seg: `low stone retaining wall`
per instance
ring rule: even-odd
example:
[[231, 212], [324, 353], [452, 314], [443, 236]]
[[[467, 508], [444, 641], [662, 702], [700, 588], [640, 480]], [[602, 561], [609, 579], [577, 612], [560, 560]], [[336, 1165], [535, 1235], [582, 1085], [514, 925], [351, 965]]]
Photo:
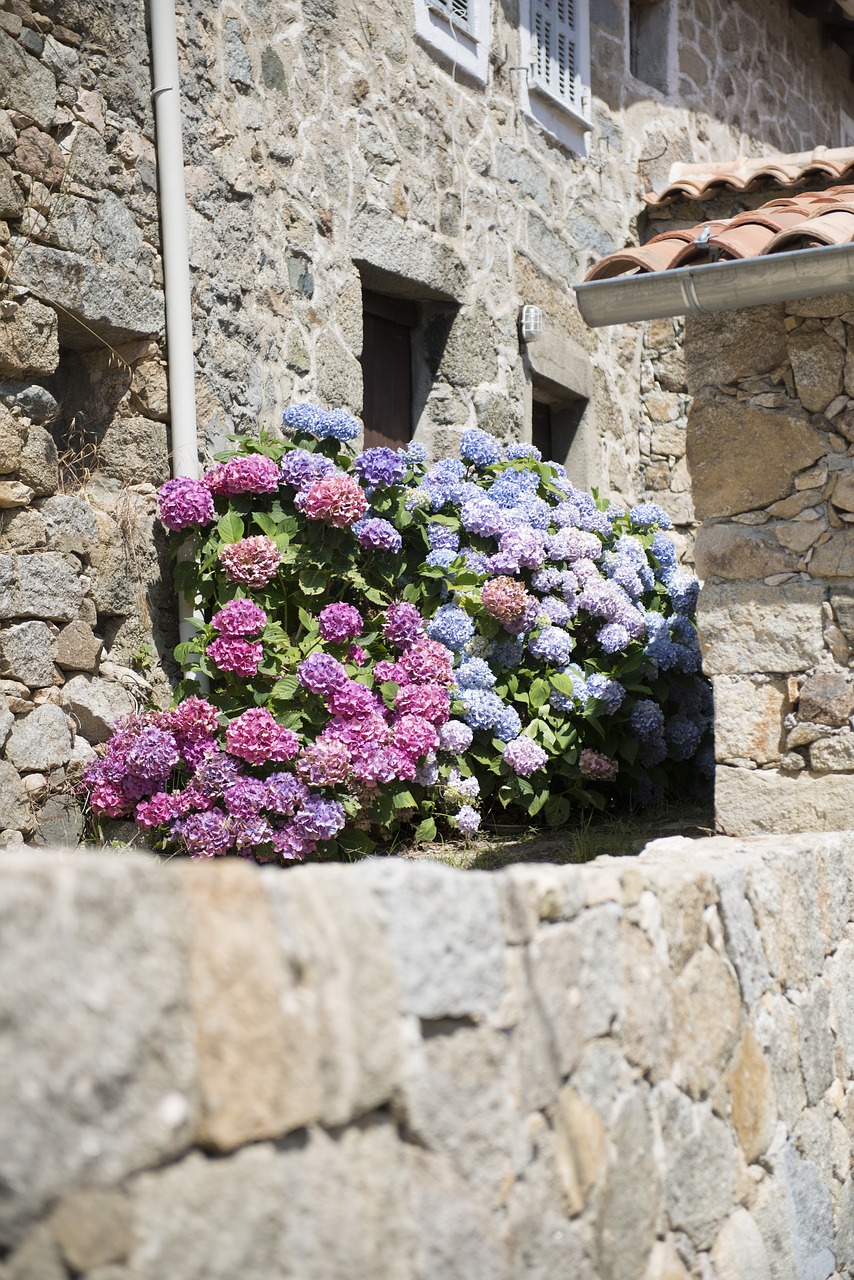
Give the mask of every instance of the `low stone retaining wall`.
[[854, 1115], [854, 834], [809, 837], [656, 841], [639, 858], [603, 859], [584, 867], [515, 866], [495, 875], [393, 861], [280, 872], [230, 860], [203, 866], [108, 854], [10, 853], [0, 863], [3, 969], [0, 985], [0, 1233], [3, 1280], [272, 1280], [506, 1280], [583, 1276], [587, 1280], [821, 1280], [854, 1267], [854, 1193], [850, 1170]]

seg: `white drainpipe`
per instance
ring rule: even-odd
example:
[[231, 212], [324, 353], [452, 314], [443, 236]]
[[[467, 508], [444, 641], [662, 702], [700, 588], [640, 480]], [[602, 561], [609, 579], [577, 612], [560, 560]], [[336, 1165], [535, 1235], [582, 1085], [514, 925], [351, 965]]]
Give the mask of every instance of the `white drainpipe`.
[[[174, 0], [149, 0], [154, 88], [151, 95], [154, 104], [165, 301], [168, 373], [172, 442], [172, 475], [198, 478], [198, 453], [188, 237], [176, 21]], [[192, 603], [179, 595], [179, 631], [182, 642], [194, 635]]]

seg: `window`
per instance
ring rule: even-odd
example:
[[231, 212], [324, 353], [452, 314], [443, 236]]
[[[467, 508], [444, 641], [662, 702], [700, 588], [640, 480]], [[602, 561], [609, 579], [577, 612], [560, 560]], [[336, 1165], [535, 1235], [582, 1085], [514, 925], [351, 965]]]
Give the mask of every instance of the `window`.
[[430, 51], [480, 83], [487, 81], [490, 28], [490, 0], [415, 0], [415, 20], [416, 34]]
[[545, 130], [570, 149], [580, 154], [586, 154], [585, 133], [590, 127], [588, 0], [523, 0], [523, 14], [527, 11], [527, 24], [523, 18], [521, 33], [522, 63], [528, 73], [521, 78], [522, 106]]
[[386, 446], [395, 448], [408, 444], [412, 435], [412, 353], [411, 332], [420, 319], [418, 303], [363, 290], [363, 345], [362, 349], [364, 448]]
[[670, 73], [671, 25], [671, 5], [669, 0], [631, 0], [629, 7], [629, 51], [630, 71], [632, 76], [663, 93], [669, 92], [671, 81]]

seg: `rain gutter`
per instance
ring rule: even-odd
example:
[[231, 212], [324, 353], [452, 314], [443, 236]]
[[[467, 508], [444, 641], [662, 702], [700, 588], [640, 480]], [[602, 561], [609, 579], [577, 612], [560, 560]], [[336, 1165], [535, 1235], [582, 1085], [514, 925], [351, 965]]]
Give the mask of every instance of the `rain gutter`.
[[841, 245], [793, 250], [768, 255], [587, 282], [573, 286], [582, 316], [589, 326], [596, 327], [683, 315], [710, 313], [854, 291], [854, 242]]
[[[189, 253], [176, 20], [174, 0], [149, 0], [152, 55], [153, 99], [156, 130], [156, 147], [166, 319], [167, 357], [173, 476], [198, 478], [198, 450]], [[195, 634], [192, 603], [179, 595], [179, 638], [185, 642]]]

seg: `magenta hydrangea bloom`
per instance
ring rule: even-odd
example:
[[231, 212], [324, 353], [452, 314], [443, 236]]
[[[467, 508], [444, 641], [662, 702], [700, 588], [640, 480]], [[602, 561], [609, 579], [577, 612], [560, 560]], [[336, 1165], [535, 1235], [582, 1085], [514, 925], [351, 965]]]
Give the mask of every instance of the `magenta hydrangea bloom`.
[[284, 762], [296, 756], [299, 750], [299, 742], [296, 734], [288, 728], [278, 725], [271, 713], [265, 708], [251, 708], [231, 722], [226, 731], [226, 744], [230, 753], [252, 764], [262, 764], [269, 761]]
[[450, 715], [450, 697], [447, 689], [435, 683], [408, 684], [398, 689], [394, 705], [396, 711], [421, 717], [438, 727], [446, 722]]
[[195, 742], [212, 737], [219, 729], [219, 714], [217, 708], [206, 699], [191, 695], [183, 700], [179, 705], [157, 716], [158, 726], [172, 732], [179, 741]]
[[266, 786], [267, 794], [264, 806], [275, 813], [290, 817], [296, 810], [308, 797], [309, 793], [305, 785], [292, 774], [285, 772], [277, 772], [270, 775], [266, 780]]
[[245, 640], [230, 636], [220, 636], [207, 645], [206, 653], [221, 671], [232, 673], [245, 678], [256, 675], [263, 656], [263, 646], [259, 643], [251, 643]]
[[327, 697], [335, 690], [350, 682], [344, 665], [330, 655], [314, 651], [297, 667], [297, 677], [300, 683], [311, 691]]
[[178, 477], [165, 483], [158, 492], [158, 504], [161, 523], [172, 532], [194, 527], [203, 527], [211, 523], [216, 517], [215, 507], [209, 490], [202, 482], [186, 477]]
[[210, 492], [218, 496], [228, 497], [246, 493], [251, 494], [275, 493], [279, 485], [279, 467], [269, 458], [260, 454], [251, 454], [246, 456], [234, 457], [224, 464], [217, 464], [204, 475], [203, 482]]
[[424, 622], [415, 606], [408, 603], [397, 603], [389, 606], [387, 610], [386, 622], [383, 627], [383, 636], [396, 648], [403, 649], [414, 642], [424, 632]]
[[369, 655], [365, 649], [358, 645], [351, 645], [348, 649], [346, 656], [347, 660], [355, 665], [360, 666], [364, 665], [368, 660]]
[[296, 506], [309, 520], [325, 522], [341, 528], [354, 524], [367, 510], [368, 503], [364, 492], [356, 480], [343, 473], [316, 481], [308, 488], [297, 493], [294, 500]]
[[395, 663], [390, 661], [381, 660], [374, 665], [373, 672], [374, 678], [377, 683], [395, 682], [399, 684], [408, 679], [406, 672]]
[[190, 855], [195, 858], [221, 856], [227, 854], [232, 844], [232, 837], [227, 816], [223, 811], [215, 808], [205, 812], [191, 814], [176, 821], [173, 828], [174, 833], [182, 839]]
[[248, 586], [258, 588], [266, 586], [277, 573], [282, 559], [282, 555], [275, 543], [268, 537], [261, 535], [242, 539], [225, 546], [219, 551], [219, 559], [226, 577], [230, 580]]
[[256, 634], [267, 625], [267, 614], [260, 606], [247, 599], [235, 599], [228, 602], [211, 617], [211, 626], [222, 635], [233, 637], [246, 637]]
[[544, 767], [548, 760], [548, 753], [536, 743], [529, 738], [520, 736], [507, 744], [503, 751], [503, 759], [518, 776], [529, 777], [538, 770]]
[[336, 602], [325, 607], [319, 614], [319, 628], [321, 637], [326, 641], [343, 644], [358, 637], [363, 629], [363, 619], [359, 610], [349, 604]]
[[438, 745], [438, 735], [433, 725], [424, 718], [414, 715], [401, 715], [395, 721], [393, 727], [394, 743], [398, 750], [402, 751], [415, 762], [421, 757], [436, 749]]
[[101, 817], [116, 818], [129, 815], [133, 807], [132, 801], [127, 797], [119, 786], [102, 778], [93, 781], [87, 774], [87, 781], [91, 781], [91, 789], [89, 793], [89, 803], [94, 815]]
[[382, 704], [379, 698], [364, 685], [358, 682], [348, 680], [347, 683], [336, 688], [328, 695], [328, 706], [334, 715], [349, 718], [356, 718], [365, 716], [374, 711], [381, 710]]

